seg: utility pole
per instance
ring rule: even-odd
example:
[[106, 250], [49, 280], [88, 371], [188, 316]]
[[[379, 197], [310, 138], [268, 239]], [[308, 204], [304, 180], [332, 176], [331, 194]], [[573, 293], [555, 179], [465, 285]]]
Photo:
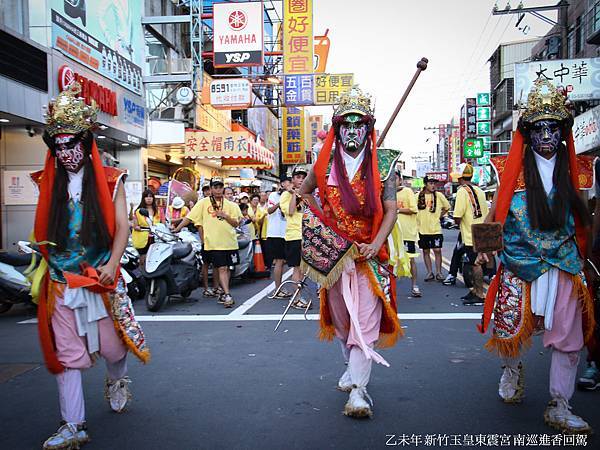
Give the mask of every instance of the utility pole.
[[[561, 0], [555, 5], [551, 5], [532, 7], [524, 7], [522, 1], [519, 4], [516, 8], [511, 8], [509, 1], [504, 9], [501, 11], [496, 3], [492, 10], [493, 15], [519, 14], [518, 24], [520, 22], [526, 13], [530, 14], [539, 19], [551, 25], [559, 27], [561, 38], [561, 58], [566, 59], [568, 58], [568, 10], [569, 4], [567, 0]], [[551, 10], [559, 10], [558, 18], [558, 22], [540, 13], [540, 11], [548, 11]]]

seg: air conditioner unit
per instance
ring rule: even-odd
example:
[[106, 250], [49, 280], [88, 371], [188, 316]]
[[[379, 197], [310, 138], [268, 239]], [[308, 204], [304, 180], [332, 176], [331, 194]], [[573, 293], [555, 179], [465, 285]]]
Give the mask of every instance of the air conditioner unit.
[[163, 120], [170, 120], [183, 121], [184, 119], [183, 107], [180, 104], [175, 106], [162, 108], [160, 109], [159, 118]]

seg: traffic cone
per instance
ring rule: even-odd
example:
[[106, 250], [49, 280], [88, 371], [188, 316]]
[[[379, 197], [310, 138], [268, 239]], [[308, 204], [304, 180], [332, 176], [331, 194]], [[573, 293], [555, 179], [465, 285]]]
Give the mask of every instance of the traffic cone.
[[261, 247], [260, 242], [257, 238], [254, 242], [254, 253], [253, 257], [254, 269], [256, 273], [261, 273], [266, 272], [266, 269], [262, 252], [262, 248]]

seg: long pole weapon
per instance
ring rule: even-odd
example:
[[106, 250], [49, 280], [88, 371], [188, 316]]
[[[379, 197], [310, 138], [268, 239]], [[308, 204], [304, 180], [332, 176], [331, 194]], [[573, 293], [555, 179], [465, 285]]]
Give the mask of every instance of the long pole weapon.
[[[421, 58], [417, 64], [417, 69], [404, 93], [387, 123], [377, 142], [377, 148], [381, 145], [385, 138], [388, 132], [416, 82], [421, 72], [427, 69], [428, 59], [426, 57]], [[290, 308], [303, 288], [306, 284], [307, 275], [305, 274], [302, 280], [298, 282], [289, 280], [280, 285], [275, 294], [281, 291], [284, 284], [295, 284], [296, 289], [275, 328], [273, 332], [276, 332], [288, 313]], [[311, 305], [312, 301], [308, 300], [304, 314], [305, 320], [307, 317], [307, 312]], [[375, 260], [377, 264], [388, 272], [393, 275], [392, 272], [379, 261]]]

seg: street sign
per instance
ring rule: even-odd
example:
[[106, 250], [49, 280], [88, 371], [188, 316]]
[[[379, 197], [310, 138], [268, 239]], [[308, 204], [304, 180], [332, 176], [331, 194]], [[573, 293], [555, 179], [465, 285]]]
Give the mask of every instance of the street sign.
[[487, 135], [491, 135], [491, 122], [487, 121], [483, 121], [485, 122], [477, 122], [477, 135], [480, 136]]
[[478, 93], [477, 96], [477, 106], [490, 106], [491, 104], [490, 94], [491, 93], [488, 92], [484, 93]]
[[483, 142], [481, 138], [468, 138], [464, 140], [463, 149], [463, 156], [466, 158], [479, 158], [483, 156]]
[[487, 121], [491, 120], [491, 107], [482, 107], [478, 106], [476, 110], [477, 117], [477, 121]]

